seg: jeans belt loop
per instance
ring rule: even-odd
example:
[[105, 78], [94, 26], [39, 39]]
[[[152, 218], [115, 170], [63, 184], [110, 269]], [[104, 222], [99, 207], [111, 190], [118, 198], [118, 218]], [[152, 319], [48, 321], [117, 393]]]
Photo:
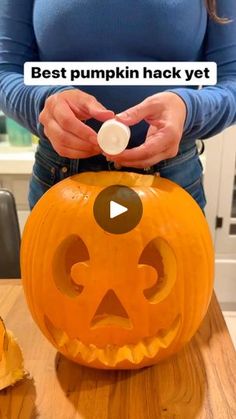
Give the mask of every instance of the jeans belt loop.
[[78, 173], [79, 171], [79, 159], [71, 159], [70, 162], [70, 174], [73, 175]]

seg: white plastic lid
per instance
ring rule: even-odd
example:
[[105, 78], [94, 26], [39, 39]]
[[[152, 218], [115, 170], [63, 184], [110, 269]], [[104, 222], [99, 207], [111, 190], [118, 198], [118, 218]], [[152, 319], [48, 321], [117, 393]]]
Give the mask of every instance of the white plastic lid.
[[102, 124], [97, 137], [100, 148], [106, 153], [110, 155], [115, 155], [120, 153], [125, 150], [128, 144], [130, 137], [130, 128], [122, 123], [114, 119], [111, 119]]

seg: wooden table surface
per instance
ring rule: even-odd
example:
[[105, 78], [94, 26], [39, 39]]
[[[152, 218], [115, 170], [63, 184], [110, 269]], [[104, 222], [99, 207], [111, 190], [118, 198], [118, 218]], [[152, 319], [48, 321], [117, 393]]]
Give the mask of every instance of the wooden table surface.
[[17, 280], [0, 280], [0, 313], [9, 329], [13, 331], [21, 346], [25, 361], [25, 367], [29, 374], [27, 378], [13, 387], [0, 392], [0, 418], [13, 419], [17, 418], [24, 419], [34, 418], [53, 419], [147, 419], [172, 418], [189, 419], [198, 418], [213, 419], [236, 418], [236, 354], [219, 306], [214, 295], [207, 315], [200, 328], [190, 343], [178, 354], [158, 365], [135, 371], [109, 371], [95, 370], [74, 364], [60, 355], [43, 336], [32, 320], [25, 302], [21, 285]]

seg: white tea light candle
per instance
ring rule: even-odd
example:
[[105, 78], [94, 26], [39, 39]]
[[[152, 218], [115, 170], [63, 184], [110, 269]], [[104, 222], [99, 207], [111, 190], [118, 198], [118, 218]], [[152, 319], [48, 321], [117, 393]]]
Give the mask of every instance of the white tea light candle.
[[104, 152], [110, 155], [115, 155], [120, 153], [125, 150], [128, 144], [130, 137], [130, 128], [122, 123], [114, 119], [111, 119], [102, 124], [97, 137], [99, 145]]

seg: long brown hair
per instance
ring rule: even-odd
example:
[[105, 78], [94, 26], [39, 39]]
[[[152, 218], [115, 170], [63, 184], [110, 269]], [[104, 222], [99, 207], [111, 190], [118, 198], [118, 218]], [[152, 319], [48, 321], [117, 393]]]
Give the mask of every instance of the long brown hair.
[[218, 23], [225, 24], [225, 23], [229, 23], [230, 21], [229, 19], [218, 16], [217, 11], [217, 0], [205, 0], [206, 2], [206, 6], [209, 14], [212, 19]]

